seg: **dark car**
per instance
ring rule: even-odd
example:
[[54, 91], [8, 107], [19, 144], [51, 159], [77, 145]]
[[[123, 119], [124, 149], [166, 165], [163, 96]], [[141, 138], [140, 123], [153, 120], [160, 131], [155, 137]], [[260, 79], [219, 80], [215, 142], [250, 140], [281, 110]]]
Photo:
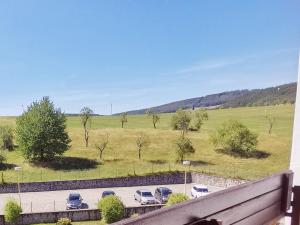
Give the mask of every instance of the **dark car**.
[[115, 192], [110, 190], [106, 190], [108, 191], [103, 191], [102, 195], [102, 199], [103, 198], [107, 196], [111, 196], [109, 195], [115, 196]]
[[168, 188], [164, 187], [160, 187], [155, 190], [155, 195], [154, 195], [157, 200], [161, 203], [162, 203], [162, 204], [167, 202], [169, 195], [172, 194], [172, 190], [171, 190]]
[[78, 209], [82, 208], [82, 200], [83, 200], [80, 194], [78, 193], [70, 193], [67, 199], [66, 209], [68, 210], [69, 209]]

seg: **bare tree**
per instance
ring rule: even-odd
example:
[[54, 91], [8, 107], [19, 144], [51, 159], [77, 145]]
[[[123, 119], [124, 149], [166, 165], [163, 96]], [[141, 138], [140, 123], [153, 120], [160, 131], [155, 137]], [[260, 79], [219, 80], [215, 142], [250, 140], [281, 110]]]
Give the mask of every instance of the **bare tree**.
[[158, 121], [159, 123], [160, 118], [159, 114], [154, 111], [155, 110], [150, 109], [149, 108], [146, 112], [147, 115], [152, 118], [152, 121], [154, 129], [156, 129], [156, 125]]
[[275, 118], [273, 117], [268, 116], [267, 119], [269, 124], [269, 128], [268, 133], [271, 135], [273, 127], [275, 123]]
[[89, 129], [91, 128], [91, 124], [92, 122], [91, 118], [93, 114], [93, 110], [87, 107], [83, 107], [80, 112], [81, 120], [84, 130], [84, 138], [86, 147], [88, 147], [89, 137]]
[[141, 151], [147, 147], [148, 147], [150, 143], [149, 138], [144, 134], [142, 133], [137, 137], [136, 142], [138, 154], [139, 159], [141, 159]]
[[103, 137], [101, 139], [99, 144], [96, 144], [96, 146], [100, 153], [99, 155], [100, 157], [100, 161], [102, 158], [103, 153], [107, 146], [109, 142], [109, 135], [110, 137], [109, 133], [105, 133], [107, 134]]
[[124, 127], [124, 123], [127, 123], [128, 122], [127, 117], [127, 113], [126, 112], [121, 114], [121, 120], [120, 118], [122, 129]]

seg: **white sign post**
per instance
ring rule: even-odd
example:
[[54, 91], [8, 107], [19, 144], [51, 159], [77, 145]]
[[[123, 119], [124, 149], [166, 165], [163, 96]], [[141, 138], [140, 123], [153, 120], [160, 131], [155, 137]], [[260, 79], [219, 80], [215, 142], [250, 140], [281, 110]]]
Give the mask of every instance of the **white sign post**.
[[294, 182], [293, 180], [294, 185], [300, 185], [300, 53], [299, 56], [298, 76], [297, 90], [295, 106], [294, 120], [293, 135], [292, 148], [290, 160], [290, 169], [293, 170], [294, 174]]

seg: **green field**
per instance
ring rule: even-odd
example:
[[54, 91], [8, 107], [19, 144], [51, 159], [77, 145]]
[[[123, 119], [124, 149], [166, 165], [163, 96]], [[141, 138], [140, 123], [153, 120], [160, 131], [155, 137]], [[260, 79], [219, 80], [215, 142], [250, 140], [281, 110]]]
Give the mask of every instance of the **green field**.
[[[8, 168], [13, 168], [14, 164], [22, 167], [22, 172], [16, 172], [12, 169], [3, 170], [5, 182], [14, 182], [19, 178], [23, 181], [36, 181], [82, 179], [124, 176], [135, 174], [139, 175], [147, 173], [180, 170], [184, 170], [183, 166], [175, 163], [174, 156], [175, 141], [180, 133], [171, 129], [170, 124], [171, 114], [162, 114], [157, 129], [153, 129], [151, 119], [143, 115], [129, 116], [124, 129], [120, 128], [121, 124], [118, 116], [106, 116], [93, 118], [92, 128], [89, 148], [84, 148], [83, 133], [79, 117], [68, 117], [67, 124], [72, 146], [65, 154], [66, 158], [53, 164], [40, 166], [28, 164], [18, 151], [6, 152]], [[292, 128], [294, 109], [293, 105], [279, 105], [281, 106], [253, 107], [209, 110], [209, 119], [203, 126], [200, 132], [189, 132], [188, 135], [191, 139], [196, 149], [196, 153], [188, 158], [193, 162], [190, 168], [192, 170], [228, 177], [251, 179], [262, 177], [288, 168], [288, 163], [291, 145]], [[263, 159], [247, 158], [237, 158], [215, 152], [209, 140], [209, 135], [226, 120], [236, 119], [242, 122], [259, 135], [259, 141], [258, 150], [270, 153], [269, 157]], [[142, 160], [139, 162], [134, 139], [141, 132], [147, 133], [151, 141], [150, 146], [142, 152]], [[99, 153], [94, 146], [99, 138], [107, 132], [110, 134], [110, 143], [104, 154], [104, 161], [100, 162]], [[268, 122], [264, 115], [269, 114], [276, 118], [276, 122], [274, 126], [272, 135], [268, 135]], [[15, 126], [15, 117], [0, 117], [0, 124]]]

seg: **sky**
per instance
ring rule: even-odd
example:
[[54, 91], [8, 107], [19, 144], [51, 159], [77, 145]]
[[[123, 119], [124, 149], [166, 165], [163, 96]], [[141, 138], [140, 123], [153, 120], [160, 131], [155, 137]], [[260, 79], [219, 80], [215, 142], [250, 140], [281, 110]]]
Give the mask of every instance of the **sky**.
[[86, 105], [99, 114], [110, 114], [112, 103], [113, 113], [136, 109], [145, 108], [183, 99], [202, 96], [230, 90], [262, 88], [296, 81], [300, 43], [300, 0], [245, 0], [241, 1], [231, 0], [218, 1], [210, 0], [117, 0], [88, 0], [57, 0], [31, 1], [0, 0], [0, 115], [18, 115], [33, 101], [48, 95], [58, 108], [67, 113], [77, 113]]

